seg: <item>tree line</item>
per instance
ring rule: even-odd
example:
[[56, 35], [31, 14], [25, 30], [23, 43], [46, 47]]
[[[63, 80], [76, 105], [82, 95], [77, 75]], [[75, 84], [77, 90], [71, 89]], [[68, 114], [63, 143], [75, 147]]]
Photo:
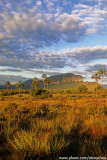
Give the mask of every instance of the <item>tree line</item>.
[[[90, 78], [95, 79], [95, 80], [98, 85], [98, 80], [101, 80], [102, 81], [102, 85], [103, 87], [104, 76], [107, 75], [107, 71], [103, 68], [100, 68], [97, 73], [96, 71], [93, 75], [92, 73], [92, 77]], [[51, 85], [51, 81], [52, 82], [50, 78], [48, 78], [46, 74], [43, 74], [42, 77], [41, 76], [44, 85], [44, 89], [46, 89], [47, 86], [47, 90], [50, 83]], [[38, 78], [34, 77], [36, 78], [33, 78], [31, 86], [32, 85], [34, 88], [35, 90], [38, 86], [39, 81]], [[16, 83], [16, 86], [19, 90], [19, 94], [21, 89], [21, 88], [25, 87], [24, 86], [22, 82], [20, 81]], [[8, 90], [11, 86], [11, 84], [8, 80], [5, 84]]]
[[[51, 83], [51, 79], [46, 76], [48, 75], [44, 74], [42, 75], [42, 79], [44, 86], [44, 88], [45, 90], [47, 85], [47, 90], [50, 83]], [[31, 86], [35, 87], [34, 88], [35, 90], [38, 86], [39, 81], [38, 78], [34, 77], [36, 78], [33, 78]], [[20, 92], [21, 88], [25, 87], [24, 86], [22, 82], [23, 81], [18, 81], [20, 82], [17, 82], [15, 86], [19, 89], [19, 93]], [[5, 86], [6, 84], [7, 90], [12, 86], [10, 82], [11, 81], [6, 81]], [[11, 89], [12, 89], [12, 88], [11, 87]]]

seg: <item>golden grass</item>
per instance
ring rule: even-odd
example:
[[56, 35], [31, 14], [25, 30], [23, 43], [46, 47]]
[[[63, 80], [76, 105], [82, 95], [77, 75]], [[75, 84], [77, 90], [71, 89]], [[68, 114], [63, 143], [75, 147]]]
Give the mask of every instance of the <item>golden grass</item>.
[[[107, 132], [106, 109], [107, 103], [107, 99], [100, 96], [93, 95], [77, 95], [64, 93], [62, 94], [53, 94], [53, 98], [44, 99], [40, 99], [32, 98], [30, 94], [22, 94], [21, 98], [19, 95], [5, 96], [3, 100], [0, 101], [0, 129], [1, 127], [0, 134], [0, 140], [1, 144], [0, 146], [1, 160], [8, 159], [15, 160], [38, 159], [36, 158], [45, 159], [56, 159], [60, 156], [66, 152], [66, 156], [92, 156], [90, 155], [97, 156], [106, 156], [106, 149], [105, 144]], [[5, 151], [5, 154], [2, 153]]]

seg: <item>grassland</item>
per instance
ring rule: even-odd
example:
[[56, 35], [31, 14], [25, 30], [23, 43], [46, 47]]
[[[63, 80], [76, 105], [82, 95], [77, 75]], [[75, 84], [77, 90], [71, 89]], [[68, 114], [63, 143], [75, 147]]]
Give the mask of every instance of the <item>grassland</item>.
[[1, 154], [0, 160], [47, 160], [56, 160], [60, 157], [80, 156], [83, 157], [89, 156], [98, 157], [106, 157], [107, 127], [107, 99], [106, 92], [98, 93], [97, 94], [91, 93], [84, 94], [74, 93], [68, 93], [65, 91], [61, 92], [57, 91], [50, 91], [49, 96], [35, 96], [28, 92], [24, 93], [24, 92], [20, 95], [15, 91], [13, 95], [5, 94], [3, 90], [0, 97], [0, 156]]

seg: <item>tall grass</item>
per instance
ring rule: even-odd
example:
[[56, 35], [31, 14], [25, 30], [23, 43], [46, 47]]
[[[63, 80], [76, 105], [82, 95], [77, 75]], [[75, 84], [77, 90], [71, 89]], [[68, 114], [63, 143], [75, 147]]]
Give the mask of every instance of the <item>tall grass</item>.
[[[81, 98], [76, 95], [73, 97], [68, 94], [69, 96], [61, 93], [58, 99], [53, 98], [46, 100], [36, 100], [32, 101], [29, 95], [24, 95], [24, 93], [22, 97], [17, 97], [14, 94], [12, 101], [10, 101], [10, 98], [6, 99], [6, 101], [0, 102], [1, 106], [0, 115], [0, 148], [1, 160], [22, 160], [45, 159], [49, 160], [54, 159], [58, 159], [59, 156], [106, 156], [106, 140], [107, 130], [106, 111], [105, 109], [107, 104], [105, 99], [100, 96], [92, 99], [92, 97], [83, 97]], [[21, 101], [16, 101], [17, 98]]]

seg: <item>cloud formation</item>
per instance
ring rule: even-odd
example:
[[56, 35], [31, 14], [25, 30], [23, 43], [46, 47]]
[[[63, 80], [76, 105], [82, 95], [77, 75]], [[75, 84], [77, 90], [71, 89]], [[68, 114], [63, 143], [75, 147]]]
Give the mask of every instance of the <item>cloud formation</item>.
[[[107, 59], [107, 46], [104, 47], [100, 46], [94, 46], [96, 47], [78, 48], [73, 48], [72, 50], [70, 49], [62, 50], [58, 52], [55, 51], [51, 52], [47, 51], [43, 51], [36, 53], [36, 51], [34, 55], [24, 55], [23, 51], [21, 56], [21, 54], [16, 55], [14, 53], [13, 55], [11, 54], [9, 58], [9, 55], [4, 54], [4, 55], [0, 57], [0, 65], [2, 66], [6, 66], [23, 69], [44, 69], [44, 68], [47, 69], [64, 68], [66, 66], [74, 67], [77, 66], [77, 67], [82, 64], [86, 64], [91, 62], [103, 59]], [[7, 57], [7, 55], [8, 56], [8, 60]]]
[[105, 68], [106, 71], [107, 69], [107, 64], [98, 64], [91, 66], [87, 67], [86, 71], [91, 72], [96, 72], [101, 68]]
[[[73, 70], [74, 67], [79, 70], [79, 67], [84, 68], [86, 67], [87, 71], [91, 70], [88, 67], [91, 67], [90, 63], [95, 61], [102, 60], [102, 63], [99, 65], [103, 65], [103, 60], [107, 58], [107, 46], [101, 46], [89, 47], [71, 47], [81, 41], [88, 36], [101, 34], [106, 35], [107, 31], [107, 0], [101, 0], [93, 2], [92, 0], [81, 0], [81, 4], [78, 0], [77, 1], [65, 0], [43, 0], [22, 0], [17, 1], [11, 0], [7, 1], [1, 0], [0, 3], [0, 62], [1, 72], [3, 71], [3, 67], [8, 67], [8, 69], [4, 69], [5, 72], [18, 72], [29, 71], [39, 73], [44, 73], [43, 69], [49, 74], [53, 74], [56, 69], [56, 73], [60, 73], [65, 67], [69, 67]], [[69, 47], [64, 47], [66, 46], [62, 44], [69, 44]], [[96, 62], [96, 68], [98, 68], [98, 64]], [[53, 48], [56, 44], [56, 50]], [[85, 71], [81, 71], [82, 74]]]
[[[1, 9], [2, 7], [2, 9], [0, 17], [0, 24], [1, 26], [0, 31], [0, 35], [1, 39], [5, 38], [14, 39], [18, 42], [23, 41], [24, 43], [28, 43], [30, 41], [34, 41], [36, 45], [41, 44], [40, 47], [42, 46], [53, 45], [51, 44], [57, 42], [62, 39], [68, 42], [75, 42], [81, 39], [81, 37], [85, 36], [87, 34], [92, 34], [97, 32], [101, 28], [102, 28], [101, 24], [104, 22], [104, 18], [105, 18], [107, 14], [107, 10], [101, 10], [98, 5], [92, 6], [85, 5], [80, 3], [75, 5], [71, 13], [65, 13], [61, 11], [64, 9], [58, 6], [55, 6], [56, 1], [51, 1], [45, 0], [46, 5], [49, 9], [51, 6], [55, 8], [53, 14], [49, 12], [47, 14], [43, 7], [42, 3], [43, 2], [38, 0], [35, 4], [34, 1], [21, 1], [17, 3], [16, 1], [10, 0], [10, 3], [5, 3], [2, 1]], [[70, 3], [66, 1], [65, 1], [62, 3]], [[31, 3], [30, 4], [28, 8], [27, 3]], [[15, 4], [15, 8], [14, 10], [14, 6]], [[30, 5], [33, 4], [34, 2], [34, 5]]]

